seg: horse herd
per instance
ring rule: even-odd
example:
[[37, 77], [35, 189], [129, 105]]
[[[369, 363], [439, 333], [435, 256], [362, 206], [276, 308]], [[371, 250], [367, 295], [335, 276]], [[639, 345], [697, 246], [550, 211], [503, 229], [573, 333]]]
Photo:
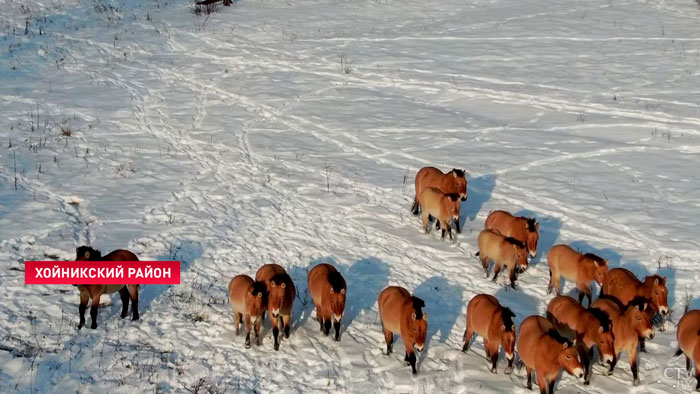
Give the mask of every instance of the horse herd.
[[[590, 385], [594, 359], [612, 374], [621, 353], [627, 353], [635, 385], [639, 385], [638, 368], [638, 351], [645, 352], [644, 341], [654, 339], [653, 319], [669, 315], [666, 278], [656, 275], [647, 276], [642, 282], [629, 270], [622, 268], [609, 269], [608, 261], [592, 253], [581, 254], [567, 245], [555, 245], [547, 254], [550, 277], [547, 293], [555, 291], [557, 295], [547, 304], [546, 317], [534, 315], [525, 318], [517, 331], [513, 311], [490, 294], [477, 294], [467, 304], [463, 351], [468, 352], [474, 334], [482, 337], [491, 372], [496, 373], [501, 348], [508, 363], [505, 373], [512, 373], [516, 351], [527, 372], [527, 388], [531, 389], [533, 371], [541, 393], [553, 393], [556, 380], [562, 369]], [[240, 324], [245, 326], [245, 348], [251, 347], [251, 330], [255, 335], [255, 345], [261, 346], [260, 328], [269, 312], [275, 350], [280, 350], [280, 332], [288, 339], [296, 287], [291, 277], [281, 265], [264, 264], [253, 278], [244, 274], [233, 277], [228, 286], [228, 296], [233, 310], [236, 335], [240, 333]], [[533, 218], [517, 217], [505, 211], [494, 211], [489, 214], [478, 237], [478, 257], [487, 276], [492, 261], [494, 266], [494, 282], [503, 268], [508, 271], [510, 286], [514, 288], [518, 276], [528, 269], [528, 256], [536, 257], [540, 226]], [[459, 220], [460, 202], [468, 199], [465, 171], [454, 169], [446, 173], [430, 166], [419, 170], [415, 180], [416, 196], [411, 210], [414, 215], [422, 214], [422, 229], [429, 233], [433, 217], [444, 238], [447, 233], [452, 240], [452, 221], [457, 233], [461, 232]], [[401, 335], [405, 350], [404, 364], [411, 366], [413, 374], [417, 373], [417, 356], [425, 347], [428, 319], [425, 302], [402, 287], [390, 286], [381, 291], [378, 297], [378, 308], [386, 344], [386, 355], [392, 354], [395, 334]], [[335, 340], [340, 341], [341, 320], [345, 309], [347, 284], [340, 272], [330, 264], [318, 264], [309, 271], [307, 281], [321, 332], [328, 336], [333, 326]], [[84, 326], [87, 303], [92, 298], [91, 316], [93, 329], [97, 327], [97, 310], [101, 294], [119, 292], [123, 303], [121, 318], [127, 317], [130, 300], [133, 320], [138, 320], [138, 285], [80, 285], [80, 328]], [[696, 389], [700, 389], [700, 310], [686, 311], [676, 330], [679, 347], [676, 357], [685, 353], [687, 370], [695, 363]], [[105, 256], [95, 249], [83, 246], [76, 249], [76, 260], [138, 261], [137, 257], [129, 251], [117, 250]], [[578, 300], [561, 294], [561, 278], [575, 282], [579, 295]], [[594, 281], [600, 286], [600, 296], [593, 302], [591, 286]], [[588, 307], [582, 306], [587, 297]]]

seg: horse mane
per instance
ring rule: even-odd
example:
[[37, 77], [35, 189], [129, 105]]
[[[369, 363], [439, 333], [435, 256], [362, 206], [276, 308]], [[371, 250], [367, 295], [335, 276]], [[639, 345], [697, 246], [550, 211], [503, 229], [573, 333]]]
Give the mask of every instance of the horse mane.
[[455, 202], [459, 200], [460, 199], [460, 195], [456, 193], [446, 193], [445, 196], [451, 199], [451, 201]]
[[465, 172], [463, 170], [459, 169], [453, 169], [452, 172], [458, 177], [465, 177]]
[[291, 283], [291, 279], [289, 276], [286, 272], [282, 272], [282, 273], [275, 274], [274, 276], [270, 278], [270, 282], [275, 282], [275, 284], [279, 285], [283, 283], [288, 285], [290, 281]]
[[261, 281], [254, 281], [252, 284], [252, 291], [253, 295], [256, 295], [262, 293], [264, 298], [266, 294], [267, 288], [265, 282]]
[[561, 335], [557, 329], [556, 328], [552, 328], [547, 331], [547, 334], [561, 344], [567, 343], [569, 347], [572, 346], [572, 341], [571, 341], [567, 338]]
[[635, 306], [639, 306], [640, 310], [644, 310], [645, 305], [645, 303], [647, 307], [651, 303], [651, 299], [641, 296], [637, 296], [629, 302], [627, 306], [627, 308]]
[[333, 292], [338, 293], [344, 288], [345, 288], [345, 283], [343, 279], [341, 274], [337, 271], [332, 271], [328, 273], [328, 280], [333, 290]]
[[607, 264], [605, 260], [597, 255], [592, 253], [585, 253], [584, 256], [585, 257], [597, 262], [602, 265], [606, 265]]
[[513, 317], [515, 317], [515, 315], [513, 311], [509, 308], [504, 306], [501, 306], [501, 310], [503, 323], [506, 327], [506, 331], [510, 331], [511, 329], [514, 324]]
[[411, 296], [411, 298], [413, 305], [414, 310], [416, 314], [416, 319], [421, 319], [423, 316], [422, 308], [425, 307], [425, 302], [421, 299], [417, 297], [413, 296]]
[[534, 218], [524, 218], [527, 222], [528, 227], [528, 231], [533, 232], [537, 231], [536, 228], [536, 219]]
[[524, 243], [512, 237], [505, 237], [505, 241], [506, 241], [509, 243], [521, 248], [525, 248], [526, 247]]
[[76, 249], [76, 257], [79, 258], [85, 255], [86, 252], [90, 252], [90, 256], [89, 260], [92, 261], [100, 260], [102, 258], [101, 251], [88, 246], [81, 246]]
[[[599, 296], [599, 299], [606, 299], [611, 301], [617, 305], [620, 309], [624, 311], [625, 307], [619, 299], [613, 296], [605, 294], [603, 294]], [[638, 297], [634, 299], [637, 300], [635, 299], [640, 298]], [[634, 302], [634, 301], [635, 300], [631, 301]]]
[[658, 280], [660, 284], [663, 281], [664, 277], [661, 277], [663, 276], [657, 274], [653, 274], [646, 277], [644, 281], [645, 282], [648, 280], [652, 280], [652, 281], [656, 279], [657, 280]]
[[609, 332], [612, 326], [612, 322], [608, 314], [606, 313], [602, 310], [598, 308], [589, 308], [588, 311], [593, 314], [595, 318], [599, 320], [604, 332]]

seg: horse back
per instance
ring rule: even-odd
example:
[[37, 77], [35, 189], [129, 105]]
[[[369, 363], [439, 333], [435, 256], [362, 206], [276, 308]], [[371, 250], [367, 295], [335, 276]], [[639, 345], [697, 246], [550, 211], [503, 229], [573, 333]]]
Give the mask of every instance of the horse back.
[[472, 298], [469, 303], [467, 309], [468, 318], [477, 334], [490, 340], [498, 340], [498, 338], [491, 338], [490, 335], [493, 324], [499, 324], [499, 329], [502, 322], [502, 317], [498, 315], [502, 313], [501, 306], [497, 299], [491, 295], [483, 294], [479, 294]]
[[406, 307], [410, 302], [410, 293], [404, 288], [396, 286], [390, 286], [383, 290], [379, 295], [378, 302], [382, 323], [385, 329], [389, 330], [395, 333], [401, 333], [401, 323], [406, 312]]
[[122, 249], [118, 249], [113, 251], [106, 255], [102, 257], [102, 261], [139, 261], [138, 257], [130, 251]]
[[604, 294], [612, 296], [616, 298], [624, 305], [626, 305], [636, 297], [642, 284], [631, 271], [624, 268], [616, 268], [609, 271], [606, 275], [605, 281], [602, 288]]

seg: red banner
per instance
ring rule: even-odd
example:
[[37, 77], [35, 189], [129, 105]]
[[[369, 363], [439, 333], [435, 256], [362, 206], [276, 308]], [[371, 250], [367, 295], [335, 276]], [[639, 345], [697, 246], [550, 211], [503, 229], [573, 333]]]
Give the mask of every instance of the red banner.
[[93, 284], [180, 284], [180, 261], [25, 261], [25, 284], [68, 284], [72, 285]]

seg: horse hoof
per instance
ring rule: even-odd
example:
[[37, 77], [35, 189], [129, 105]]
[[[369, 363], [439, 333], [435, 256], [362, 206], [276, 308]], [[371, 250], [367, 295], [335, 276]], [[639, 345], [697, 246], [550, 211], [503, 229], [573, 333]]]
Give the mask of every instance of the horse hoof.
[[139, 320], [139, 316], [137, 315], [133, 317], [132, 320], [132, 321], [136, 321]]
[[252, 346], [251, 345], [250, 341], [246, 341], [245, 344], [245, 348], [248, 349]]
[[639, 386], [641, 383], [639, 379], [638, 379], [633, 382], [633, 386]]
[[92, 324], [94, 325], [91, 325], [91, 329], [97, 329], [97, 325], [96, 324]]
[[279, 350], [279, 344], [275, 344], [274, 346], [274, 350], [277, 351]]
[[125, 313], [126, 314], [122, 314], [119, 316], [123, 319], [127, 317], [129, 315]]
[[508, 367], [504, 370], [504, 374], [509, 375], [513, 372], [513, 367]]
[[492, 374], [497, 374], [497, 369], [495, 368], [491, 368], [490, 371]]
[[586, 380], [588, 381], [584, 381], [584, 385], [590, 385], [590, 380]]
[[613, 371], [607, 371], [606, 375], [608, 376], [612, 376], [613, 375]]
[[79, 324], [77, 327], [78, 331], [79, 330], [85, 325], [83, 324]]

